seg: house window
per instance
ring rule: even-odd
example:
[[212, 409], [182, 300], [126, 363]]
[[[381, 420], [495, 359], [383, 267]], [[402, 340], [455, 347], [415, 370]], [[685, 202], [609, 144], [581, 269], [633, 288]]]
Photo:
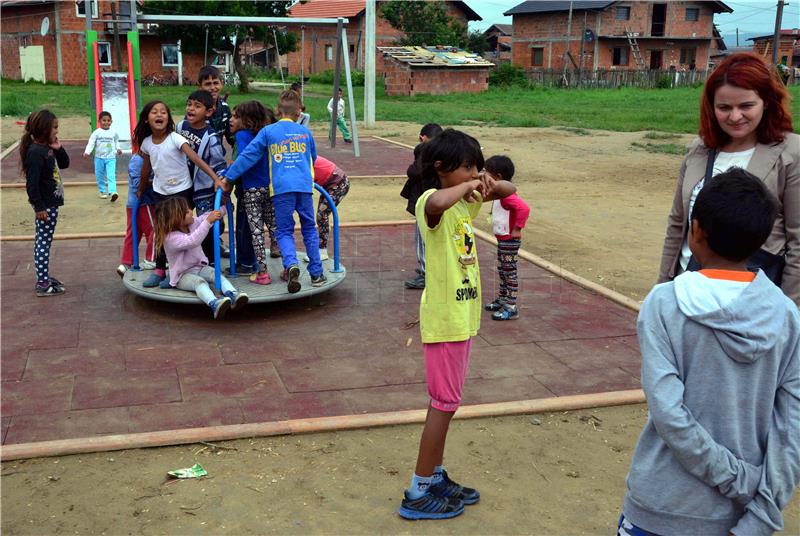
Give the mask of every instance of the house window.
[[616, 6], [615, 18], [618, 20], [630, 20], [630, 6]]
[[700, 9], [698, 8], [686, 8], [685, 16], [685, 20], [688, 21], [698, 21], [699, 19], [699, 13]]
[[98, 49], [98, 62], [100, 66], [111, 66], [110, 43], [106, 42], [101, 42], [97, 41]]
[[[78, 1], [80, 2], [76, 2], [76, 16], [78, 17], [85, 18], [85, 2], [82, 0]], [[98, 14], [98, 4], [96, 0], [91, 0], [91, 17], [96, 19], [99, 15]]]
[[177, 44], [165, 44], [161, 46], [162, 60], [162, 67], [178, 67], [178, 48]]
[[355, 46], [354, 44], [350, 44], [349, 46], [349, 50], [350, 54], [354, 54], [355, 52]]
[[684, 65], [691, 65], [696, 63], [696, 48], [682, 48], [680, 52], [680, 63]]
[[325, 60], [329, 62], [334, 60], [333, 59], [333, 46], [331, 45], [325, 45]]
[[612, 64], [616, 66], [628, 66], [628, 49], [625, 47], [614, 47], [612, 50], [613, 56], [612, 60]]
[[544, 48], [531, 48], [531, 66], [539, 67], [544, 65]]

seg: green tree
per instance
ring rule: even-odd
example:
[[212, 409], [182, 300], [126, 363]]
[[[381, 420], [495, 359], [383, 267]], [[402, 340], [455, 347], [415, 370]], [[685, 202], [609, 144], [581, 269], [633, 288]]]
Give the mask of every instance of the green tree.
[[404, 32], [405, 36], [399, 41], [399, 45], [441, 45], [465, 47], [467, 43], [467, 26], [448, 14], [445, 3], [441, 1], [415, 1], [391, 0], [381, 4], [381, 11], [383, 16], [394, 28]]
[[482, 31], [474, 30], [475, 31], [470, 31], [467, 37], [467, 42], [465, 48], [471, 52], [481, 55], [490, 47], [486, 35]]
[[[285, 17], [290, 3], [283, 1], [240, 1], [234, 2], [210, 0], [149, 0], [143, 4], [144, 14], [202, 15], [212, 22], [215, 16], [280, 17]], [[271, 26], [219, 25], [209, 24], [208, 41], [209, 51], [214, 48], [232, 51], [234, 66], [240, 78], [240, 92], [249, 92], [248, 80], [243, 68], [238, 48], [242, 46], [247, 36], [266, 44], [274, 42], [273, 29], [275, 29], [278, 43], [279, 54], [296, 51], [298, 38], [296, 34], [280, 31]], [[159, 24], [158, 34], [162, 37], [170, 39], [181, 39], [182, 48], [189, 53], [203, 53], [205, 48], [205, 31], [202, 25], [189, 25]]]

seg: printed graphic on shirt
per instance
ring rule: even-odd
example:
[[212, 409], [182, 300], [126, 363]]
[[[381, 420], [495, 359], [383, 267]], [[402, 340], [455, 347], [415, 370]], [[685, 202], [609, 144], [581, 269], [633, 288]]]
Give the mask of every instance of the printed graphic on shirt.
[[456, 301], [460, 301], [475, 300], [479, 298], [477, 284], [471, 281], [470, 274], [475, 272], [473, 268], [476, 263], [474, 235], [470, 219], [465, 217], [460, 219], [455, 227], [453, 237], [456, 249], [459, 255], [459, 261], [462, 271], [462, 278], [461, 282], [462, 286], [456, 289]]
[[270, 144], [269, 149], [270, 155], [275, 163], [282, 163], [289, 166], [307, 160], [306, 156], [308, 144], [309, 135], [304, 133], [296, 133], [294, 134], [289, 134], [287, 138], [277, 143]]
[[63, 183], [58, 165], [54, 165], [53, 173], [53, 177], [56, 183], [56, 188], [54, 194], [56, 198], [64, 199], [64, 192]]

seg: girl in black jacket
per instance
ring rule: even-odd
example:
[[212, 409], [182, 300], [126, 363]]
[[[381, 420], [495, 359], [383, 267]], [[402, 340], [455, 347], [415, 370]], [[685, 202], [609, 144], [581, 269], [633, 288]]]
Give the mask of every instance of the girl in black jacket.
[[63, 187], [59, 170], [69, 166], [69, 157], [58, 139], [58, 121], [54, 114], [48, 110], [30, 113], [25, 126], [25, 131], [20, 144], [20, 162], [26, 178], [26, 185], [29, 201], [35, 212], [35, 231], [34, 264], [37, 276], [36, 295], [40, 297], [51, 296], [64, 293], [65, 289], [62, 283], [49, 275], [49, 262], [50, 250], [58, 215], [58, 208], [64, 204]]

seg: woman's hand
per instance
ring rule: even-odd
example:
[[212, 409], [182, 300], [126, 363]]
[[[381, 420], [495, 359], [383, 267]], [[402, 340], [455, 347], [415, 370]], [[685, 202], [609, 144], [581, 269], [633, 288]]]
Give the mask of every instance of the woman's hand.
[[37, 220], [46, 221], [50, 220], [49, 219], [46, 209], [45, 211], [36, 211], [35, 214], [35, 219]]
[[209, 212], [209, 214], [207, 218], [207, 221], [212, 224], [222, 219], [222, 213], [218, 210], [214, 210]]

